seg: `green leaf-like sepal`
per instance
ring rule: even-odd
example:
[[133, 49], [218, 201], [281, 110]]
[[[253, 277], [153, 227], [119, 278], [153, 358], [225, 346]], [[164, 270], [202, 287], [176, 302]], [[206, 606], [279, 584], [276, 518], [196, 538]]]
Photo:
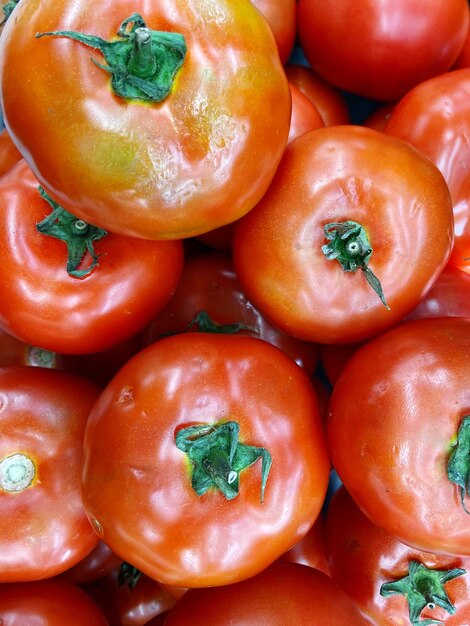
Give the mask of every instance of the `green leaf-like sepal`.
[[466, 495], [470, 496], [470, 415], [463, 417], [457, 436], [457, 439], [447, 464], [447, 475], [449, 480], [458, 486], [460, 493], [462, 507], [468, 515], [470, 512], [465, 505], [465, 499]]
[[20, 0], [11, 0], [3, 4], [2, 8], [4, 16], [3, 20], [0, 22], [0, 26], [4, 26], [7, 21], [11, 15], [11, 14], [18, 4]]
[[169, 95], [177, 72], [183, 64], [186, 53], [186, 44], [184, 36], [178, 33], [157, 31], [149, 29], [141, 15], [135, 13], [122, 22], [117, 32], [118, 40], [107, 41], [97, 36], [71, 31], [52, 31], [35, 34], [37, 38], [46, 36], [65, 37], [79, 42], [101, 52], [107, 64], [100, 63], [96, 59], [91, 59], [98, 67], [111, 75], [111, 84], [114, 92], [127, 100], [142, 100], [148, 102], [160, 102]]
[[263, 503], [267, 480], [272, 463], [271, 453], [263, 448], [244, 444], [238, 441], [239, 433], [239, 424], [233, 421], [219, 423], [198, 425], [180, 429], [177, 433], [175, 439], [176, 446], [181, 450], [186, 453], [192, 465], [192, 487], [198, 496], [202, 496], [211, 488], [218, 488], [227, 500], [235, 498], [239, 492], [239, 473], [262, 458], [262, 479], [260, 499]]

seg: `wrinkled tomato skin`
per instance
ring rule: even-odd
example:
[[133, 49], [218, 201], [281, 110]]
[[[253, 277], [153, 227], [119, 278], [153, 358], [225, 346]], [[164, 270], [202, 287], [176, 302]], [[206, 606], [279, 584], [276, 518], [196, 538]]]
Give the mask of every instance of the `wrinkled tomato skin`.
[[[331, 126], [310, 131], [294, 140], [287, 148], [272, 184], [260, 203], [247, 215], [237, 222], [234, 233], [233, 254], [235, 270], [249, 298], [272, 323], [285, 332], [309, 341], [331, 344], [360, 342], [393, 326], [416, 306], [447, 263], [453, 244], [453, 218], [451, 201], [445, 180], [435, 165], [408, 144], [377, 131], [357, 126]], [[323, 228], [328, 224], [351, 220], [363, 226], [373, 251], [369, 263], [370, 269], [380, 281], [389, 309], [385, 307], [362, 273], [344, 271], [337, 259], [328, 259], [321, 248], [328, 243]]]
[[[41, 0], [18, 4], [14, 22], [6, 25], [0, 42], [0, 80], [5, 124], [13, 140], [44, 188], [57, 202], [79, 218], [116, 233], [148, 239], [180, 239], [203, 233], [237, 219], [257, 204], [270, 182], [287, 143], [290, 115], [290, 93], [274, 38], [266, 21], [249, 0], [231, 1], [181, 0], [153, 3], [142, 0], [60, 0], [46, 7]], [[122, 21], [139, 12], [150, 28], [183, 34], [188, 52], [167, 99], [155, 104], [124, 100], [111, 91], [109, 74], [91, 61], [104, 62], [102, 54], [76, 41], [58, 37], [35, 38], [36, 33], [63, 30], [84, 32], [107, 40], [114, 39]]]
[[299, 626], [312, 626], [312, 624], [327, 624], [331, 626], [365, 626], [365, 623], [353, 603], [335, 582], [324, 573], [304, 565], [293, 563], [277, 562], [252, 578], [229, 586], [189, 590], [169, 612], [165, 626], [190, 626], [196, 623], [208, 626], [284, 626], [288, 624], [295, 624]]
[[298, 7], [298, 32], [301, 45], [312, 68], [326, 80], [337, 87], [374, 100], [391, 101], [399, 99], [412, 88], [421, 82], [448, 70], [456, 60], [464, 44], [469, 24], [469, 11], [467, 0], [452, 0], [437, 4], [432, 0], [390, 0], [385, 3], [372, 0], [360, 0], [351, 4], [349, 0], [300, 0]]
[[287, 62], [293, 49], [296, 35], [297, 18], [297, 4], [296, 0], [251, 0], [253, 5], [261, 12], [266, 19], [272, 31], [277, 44], [281, 61], [284, 66]]
[[[0, 311], [0, 325], [7, 332], [28, 344], [64, 354], [81, 354], [101, 351], [129, 338], [142, 329], [167, 302], [177, 285], [184, 263], [182, 241], [145, 241], [109, 233], [94, 244], [95, 253], [100, 256], [98, 265], [85, 278], [76, 278], [67, 274], [67, 248], [64, 241], [37, 232], [36, 224], [52, 212], [51, 206], [39, 195], [37, 181], [23, 159], [0, 179], [0, 223], [4, 235], [0, 243], [4, 279]], [[92, 258], [85, 258], [84, 262], [90, 264]]]
[[332, 462], [340, 478], [359, 507], [371, 520], [405, 543], [420, 550], [449, 555], [470, 555], [470, 528], [468, 514], [463, 507], [458, 487], [447, 478], [447, 465], [462, 419], [470, 413], [470, 390], [468, 383], [470, 372], [470, 318], [447, 317], [417, 320], [402, 324], [359, 348], [348, 361], [335, 385], [331, 396], [327, 432]]
[[143, 345], [147, 346], [166, 335], [183, 332], [189, 329], [198, 330], [190, 326], [199, 312], [206, 311], [216, 324], [243, 324], [246, 328], [240, 330], [237, 334], [250, 335], [266, 341], [280, 348], [310, 375], [314, 374], [318, 361], [318, 346], [310, 342], [301, 341], [278, 330], [258, 311], [248, 299], [236, 275], [230, 255], [214, 252], [206, 252], [187, 258], [182, 275], [175, 292], [168, 304], [143, 332], [141, 336]]
[[106, 619], [98, 607], [87, 594], [74, 584], [58, 579], [26, 583], [4, 584], [0, 585], [0, 623], [4, 626], [68, 626], [108, 626]]
[[442, 173], [448, 185], [452, 197], [455, 227], [455, 244], [448, 264], [470, 272], [470, 146], [468, 140], [470, 129], [470, 67], [441, 75], [422, 83], [409, 92], [395, 107], [384, 131], [388, 134], [398, 137], [410, 143], [432, 160]]
[[83, 509], [80, 492], [80, 480], [83, 436], [89, 412], [100, 391], [96, 385], [84, 379], [55, 370], [33, 367], [9, 366], [0, 369], [1, 408], [0, 413], [0, 462], [14, 455], [25, 455], [36, 467], [30, 485], [15, 493], [0, 486], [0, 582], [19, 582], [43, 579], [61, 573], [76, 564], [93, 550], [99, 539], [89, 522]]
[[415, 550], [400, 542], [383, 529], [371, 523], [366, 516], [362, 513], [343, 486], [333, 496], [328, 508], [325, 525], [326, 535], [326, 552], [332, 578], [337, 581], [367, 619], [376, 626], [393, 626], [410, 623], [407, 599], [399, 594], [387, 597], [381, 596], [379, 592], [382, 584], [400, 579], [408, 574], [410, 561], [417, 561], [430, 569], [445, 570], [460, 568], [465, 569], [465, 574], [445, 583], [444, 588], [455, 608], [454, 616], [437, 605], [434, 609], [424, 608], [419, 620], [434, 619], [447, 626], [461, 626], [470, 620], [470, 559], [466, 557], [438, 555]]
[[[201, 333], [182, 333], [156, 342], [132, 358], [116, 375], [105, 389], [91, 412], [85, 436], [82, 496], [89, 518], [111, 549], [149, 576], [163, 583], [183, 587], [195, 587], [226, 584], [249, 577], [262, 570], [305, 535], [319, 514], [326, 492], [330, 468], [316, 397], [306, 374], [278, 348], [252, 337]], [[247, 445], [268, 448], [273, 460], [267, 482], [264, 502], [260, 501], [261, 461], [241, 472], [239, 495], [227, 501], [220, 492], [212, 490], [198, 497], [191, 485], [190, 463], [186, 454], [175, 446], [175, 431], [185, 426], [230, 421], [236, 421], [240, 427], [239, 439]]]

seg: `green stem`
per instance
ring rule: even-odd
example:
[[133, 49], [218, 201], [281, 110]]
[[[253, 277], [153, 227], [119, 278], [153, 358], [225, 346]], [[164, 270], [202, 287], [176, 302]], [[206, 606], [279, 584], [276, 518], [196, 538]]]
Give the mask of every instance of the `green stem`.
[[229, 324], [219, 324], [212, 319], [207, 311], [203, 310], [196, 314], [196, 315], [189, 323], [186, 328], [186, 330], [190, 330], [195, 326], [199, 332], [222, 334], [234, 334], [242, 330], [248, 330], [256, 333], [257, 332], [256, 328], [246, 325], [241, 322], [236, 322]]
[[368, 283], [379, 297], [385, 307], [390, 310], [385, 298], [380, 281], [368, 266], [373, 250], [362, 225], [356, 222], [348, 220], [344, 222], [332, 223], [325, 224], [324, 233], [329, 243], [322, 246], [322, 251], [326, 258], [330, 260], [337, 259], [343, 270], [347, 272], [354, 272], [358, 269], [361, 269]]
[[239, 431], [238, 422], [230, 421], [221, 423], [207, 424], [201, 424], [181, 429], [177, 432], [175, 439], [176, 446], [187, 454], [192, 466], [192, 487], [198, 496], [204, 495], [209, 489], [214, 488], [218, 489], [228, 501], [234, 498], [239, 494], [239, 475], [242, 470], [250, 466], [262, 458], [262, 467], [261, 502], [263, 502], [267, 480], [272, 463], [271, 455], [268, 450], [254, 446], [246, 445], [238, 441]]
[[97, 36], [71, 31], [54, 31], [37, 33], [36, 37], [52, 36], [72, 39], [101, 52], [106, 62], [102, 64], [93, 59], [92, 60], [99, 68], [111, 74], [111, 85], [115, 94], [127, 100], [135, 99], [150, 102], [159, 102], [166, 98], [171, 90], [176, 74], [184, 62], [186, 51], [186, 43], [183, 35], [178, 33], [155, 31], [148, 28], [141, 15], [134, 13], [122, 22], [117, 32], [119, 40], [107, 41]]
[[449, 480], [458, 486], [460, 493], [462, 507], [468, 515], [470, 512], [465, 505], [465, 499], [466, 495], [470, 496], [470, 414], [463, 418], [458, 431], [456, 442], [448, 461], [447, 468], [447, 475]]
[[139, 569], [133, 566], [127, 562], [123, 562], [119, 568], [118, 577], [118, 584], [120, 588], [126, 585], [131, 589], [134, 589], [138, 582], [141, 577], [142, 573]]

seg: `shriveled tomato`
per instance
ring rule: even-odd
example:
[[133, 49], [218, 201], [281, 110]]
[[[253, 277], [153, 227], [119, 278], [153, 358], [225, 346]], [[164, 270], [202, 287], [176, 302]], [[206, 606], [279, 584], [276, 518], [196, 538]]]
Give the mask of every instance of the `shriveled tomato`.
[[55, 578], [51, 580], [25, 583], [4, 584], [0, 585], [0, 623], [4, 626], [65, 626], [108, 626], [106, 619], [98, 607], [85, 592], [75, 585], [69, 582]]
[[310, 375], [314, 373], [318, 360], [318, 345], [289, 336], [275, 328], [256, 308], [248, 299], [236, 275], [230, 255], [213, 252], [207, 252], [190, 257], [186, 260], [182, 275], [175, 293], [167, 305], [142, 333], [142, 343], [147, 345], [169, 334], [174, 334], [190, 330], [214, 332], [233, 332], [251, 335], [269, 342], [283, 350], [287, 354]]
[[394, 325], [418, 303], [447, 263], [453, 243], [453, 220], [451, 200], [445, 180], [436, 166], [408, 144], [377, 131], [359, 126], [346, 125], [321, 128], [304, 134], [289, 144], [271, 186], [259, 204], [236, 224], [233, 246], [234, 268], [249, 298], [272, 323], [287, 333], [311, 341], [330, 344], [362, 341]]
[[297, 0], [250, 0], [256, 6], [266, 19], [273, 33], [278, 47], [280, 59], [283, 64], [287, 63], [293, 48], [296, 36], [297, 16]]
[[468, 451], [470, 443], [470, 318], [447, 317], [426, 319], [404, 323], [359, 348], [347, 363], [332, 392], [327, 430], [332, 462], [345, 486], [359, 506], [370, 519], [405, 543], [420, 550], [451, 555], [470, 555], [470, 513], [468, 489], [470, 472]]
[[70, 374], [51, 369], [9, 366], [0, 369], [0, 431], [2, 435], [0, 439], [0, 583], [37, 580], [61, 573], [84, 558], [98, 544], [98, 538], [84, 512], [80, 494], [80, 480], [83, 435], [89, 412], [100, 391], [93, 383]]
[[290, 84], [291, 95], [292, 99], [292, 107], [291, 120], [288, 141], [289, 144], [292, 140], [310, 130], [323, 127], [324, 124], [320, 114], [313, 102], [294, 85]]
[[395, 626], [399, 624], [439, 624], [447, 626], [462, 626], [470, 621], [470, 557], [437, 555], [412, 549], [399, 541], [383, 529], [371, 523], [357, 506], [343, 486], [334, 495], [329, 505], [326, 520], [326, 550], [331, 576], [338, 582], [359, 608], [368, 622], [377, 626]]
[[340, 91], [325, 81], [313, 71], [311, 67], [290, 63], [285, 66], [286, 74], [290, 84], [296, 87], [311, 100], [319, 112], [325, 126], [346, 124], [350, 123], [350, 115], [346, 101]]
[[263, 195], [272, 178], [284, 150], [288, 136], [291, 106], [289, 89], [273, 35], [265, 19], [249, 0], [176, 0], [166, 3], [138, 0], [59, 0], [45, 7], [40, 0], [18, 4], [14, 22], [7, 22], [0, 44], [0, 84], [5, 123], [12, 138], [44, 188], [59, 204], [78, 217], [112, 232], [149, 239], [177, 239], [202, 233], [236, 220], [251, 209]]
[[167, 302], [176, 287], [183, 265], [183, 250], [181, 241], [145, 241], [104, 232], [51, 205], [39, 191], [37, 181], [23, 159], [0, 179], [0, 224], [3, 235], [0, 245], [3, 267], [3, 296], [0, 302], [0, 327], [26, 343], [60, 353], [88, 353], [104, 350], [131, 337], [145, 326]]
[[278, 348], [252, 337], [201, 333], [182, 333], [156, 342], [132, 358], [108, 384], [90, 414], [86, 429], [82, 495], [89, 519], [111, 549], [152, 578], [166, 584], [187, 587], [222, 585], [252, 576], [270, 564], [307, 533], [318, 515], [326, 493], [330, 466], [315, 394], [306, 374]]
[[17, 162], [22, 158], [21, 154], [12, 141], [5, 127], [0, 133], [0, 176], [6, 172]]
[[357, 609], [339, 585], [324, 573], [304, 565], [293, 563], [277, 562], [254, 577], [236, 584], [208, 589], [190, 589], [169, 612], [165, 626], [189, 626], [196, 623], [208, 626], [286, 626], [286, 624], [295, 624], [299, 626], [312, 626], [312, 624], [328, 624], [328, 626], [366, 626]]
[[409, 92], [395, 107], [384, 132], [398, 137], [410, 143], [431, 159], [444, 175], [452, 197], [455, 226], [455, 243], [449, 263], [470, 273], [470, 146], [468, 140], [470, 129], [470, 68], [443, 74], [422, 83]]
[[359, 95], [378, 100], [393, 101], [401, 97], [410, 89], [421, 82], [448, 70], [454, 63], [463, 47], [469, 24], [469, 10], [467, 0], [449, 0], [439, 3], [429, 0], [389, 0], [385, 3], [374, 0], [356, 0], [353, 4], [348, 0], [299, 0], [298, 11], [298, 26], [300, 42], [310, 64], [325, 80], [338, 87]]

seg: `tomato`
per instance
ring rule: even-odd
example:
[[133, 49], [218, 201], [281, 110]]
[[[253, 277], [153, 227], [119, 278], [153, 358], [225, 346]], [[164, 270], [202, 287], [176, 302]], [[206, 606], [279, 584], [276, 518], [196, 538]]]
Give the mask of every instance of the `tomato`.
[[89, 519], [110, 548], [148, 576], [168, 585], [195, 587], [226, 584], [252, 576], [270, 564], [308, 532], [319, 513], [326, 493], [330, 466], [315, 394], [306, 374], [278, 348], [252, 337], [201, 333], [182, 333], [156, 342], [132, 358], [108, 384], [90, 414], [85, 435], [82, 497]]
[[113, 571], [117, 567], [121, 565], [122, 559], [112, 552], [108, 546], [103, 542], [99, 541], [93, 550], [78, 563], [64, 572], [61, 577], [77, 584], [82, 585], [100, 579]]
[[7, 130], [5, 128], [0, 131], [0, 176], [7, 172], [12, 166], [22, 158], [20, 153], [11, 139]]
[[61, 356], [53, 352], [29, 345], [19, 340], [8, 333], [0, 329], [0, 367], [11, 365], [20, 365], [48, 367], [61, 369]]
[[395, 107], [395, 103], [388, 103], [380, 106], [376, 109], [364, 120], [363, 125], [376, 130], [380, 131], [384, 131], [388, 123], [392, 113]]
[[0, 623], [4, 626], [65, 626], [107, 626], [107, 622], [100, 610], [84, 591], [71, 583], [56, 578], [51, 580], [25, 583], [5, 584], [0, 585]]
[[326, 520], [327, 554], [331, 575], [341, 586], [368, 620], [376, 626], [395, 626], [399, 624], [441, 624], [447, 626], [462, 626], [470, 621], [470, 558], [437, 555], [412, 549], [396, 539], [383, 529], [371, 523], [359, 509], [345, 489], [341, 487], [334, 495], [328, 508]]
[[232, 585], [207, 589], [190, 589], [169, 612], [165, 626], [187, 626], [197, 623], [207, 626], [282, 626], [288, 624], [295, 624], [299, 626], [310, 626], [314, 624], [327, 624], [331, 626], [366, 626], [352, 602], [335, 582], [324, 573], [304, 565], [293, 563], [277, 562], [259, 574], [249, 579]]
[[349, 92], [377, 100], [390, 101], [397, 100], [413, 87], [423, 81], [446, 71], [453, 65], [463, 47], [469, 25], [469, 10], [467, 0], [449, 0], [439, 3], [429, 0], [389, 0], [385, 3], [374, 0], [356, 0], [353, 5], [347, 0], [298, 0], [298, 30], [300, 42], [305, 55], [313, 69], [328, 82]]
[[329, 383], [333, 387], [348, 360], [361, 344], [357, 343], [358, 344], [346, 344], [332, 345], [326, 344], [320, 347], [320, 361], [324, 372]]
[[18, 582], [42, 579], [61, 573], [81, 560], [96, 546], [98, 539], [84, 512], [80, 494], [80, 477], [82, 454], [82, 442], [86, 421], [90, 410], [99, 393], [99, 388], [87, 380], [55, 370], [33, 367], [0, 367], [0, 430], [2, 434], [0, 441], [0, 582]]
[[287, 63], [294, 45], [296, 34], [297, 0], [251, 0], [266, 19], [273, 33], [278, 47], [280, 59], [283, 64]]
[[289, 143], [294, 139], [307, 131], [323, 127], [324, 124], [320, 114], [314, 103], [295, 86], [290, 84], [291, 95], [292, 99], [292, 106], [291, 121], [288, 142]]
[[328, 566], [326, 558], [325, 545], [325, 524], [323, 515], [319, 515], [309, 532], [296, 544], [289, 550], [280, 557], [280, 561], [291, 562], [302, 564], [314, 568], [323, 572], [329, 574]]
[[309, 67], [292, 63], [288, 63], [285, 68], [286, 74], [290, 84], [296, 87], [311, 100], [319, 112], [325, 126], [348, 124], [350, 123], [350, 117], [348, 107], [345, 99], [339, 91], [321, 78]]
[[205, 252], [188, 258], [185, 263], [183, 273], [175, 293], [168, 304], [142, 333], [143, 344], [147, 345], [169, 334], [179, 333], [188, 330], [205, 330], [205, 318], [198, 324], [197, 317], [203, 312], [208, 314], [208, 321], [213, 323], [214, 328], [208, 327], [208, 331], [226, 327], [226, 331], [235, 331], [239, 334], [248, 334], [267, 341], [280, 348], [285, 352], [310, 375], [314, 373], [318, 360], [318, 347], [314, 344], [296, 339], [276, 329], [252, 304], [247, 298], [237, 277], [230, 256], [214, 252]]
[[[0, 44], [0, 85], [5, 124], [20, 151], [49, 195], [75, 216], [111, 232], [149, 239], [178, 239], [199, 234], [238, 219], [256, 204], [270, 183], [286, 145], [290, 119], [290, 93], [276, 45], [267, 22], [249, 0], [179, 0], [169, 3], [150, 3], [144, 0], [60, 0], [46, 6], [39, 0], [18, 4], [14, 22], [6, 25]], [[36, 33], [79, 32], [92, 37], [83, 43], [61, 35], [36, 37]], [[99, 46], [109, 55], [122, 55], [123, 61], [105, 60]], [[115, 67], [112, 89], [109, 63]], [[111, 39], [119, 48], [106, 47]], [[129, 81], [118, 79], [124, 72]]]
[[[26, 343], [60, 353], [89, 353], [104, 350], [130, 337], [143, 328], [167, 302], [176, 287], [183, 265], [183, 251], [181, 241], [144, 241], [108, 233], [92, 244], [98, 261], [93, 261], [89, 252], [85, 255], [83, 265], [79, 262], [76, 273], [67, 270], [69, 256], [66, 243], [61, 239], [38, 232], [37, 224], [53, 213], [51, 206], [39, 193], [37, 181], [23, 159], [0, 179], [0, 223], [3, 234], [0, 245], [3, 267], [3, 295], [0, 305], [0, 324], [4, 330]], [[80, 271], [92, 270], [86, 275], [80, 276]], [[78, 234], [79, 243], [83, 243], [83, 235]], [[94, 226], [86, 225], [91, 233]], [[51, 227], [55, 228], [59, 225], [54, 222]], [[70, 230], [77, 220], [71, 222]]]
[[455, 268], [447, 267], [440, 275], [433, 285], [431, 289], [412, 312], [407, 316], [406, 320], [434, 317], [445, 317], [449, 316], [460, 317], [470, 317], [470, 274]]
[[299, 137], [288, 146], [271, 186], [259, 204], [236, 224], [233, 251], [235, 270], [250, 300], [276, 326], [287, 333], [309, 341], [332, 344], [362, 341], [394, 325], [416, 306], [447, 263], [453, 243], [452, 205], [446, 183], [436, 166], [406, 143], [374, 130], [357, 126], [332, 126], [311, 131]]
[[470, 69], [463, 69], [441, 75], [419, 85], [407, 94], [396, 106], [385, 129], [386, 133], [396, 136], [410, 143], [431, 159], [445, 177], [452, 197], [455, 223], [455, 244], [449, 263], [470, 273], [470, 147], [467, 139], [470, 132]]
[[470, 555], [470, 531], [468, 497], [464, 494], [468, 486], [468, 426], [470, 410], [470, 389], [468, 383], [470, 372], [470, 319], [449, 317], [418, 320], [402, 324], [359, 348], [347, 363], [332, 392], [327, 430], [332, 462], [340, 478], [358, 505], [371, 520], [405, 543], [420, 550], [451, 555]]

